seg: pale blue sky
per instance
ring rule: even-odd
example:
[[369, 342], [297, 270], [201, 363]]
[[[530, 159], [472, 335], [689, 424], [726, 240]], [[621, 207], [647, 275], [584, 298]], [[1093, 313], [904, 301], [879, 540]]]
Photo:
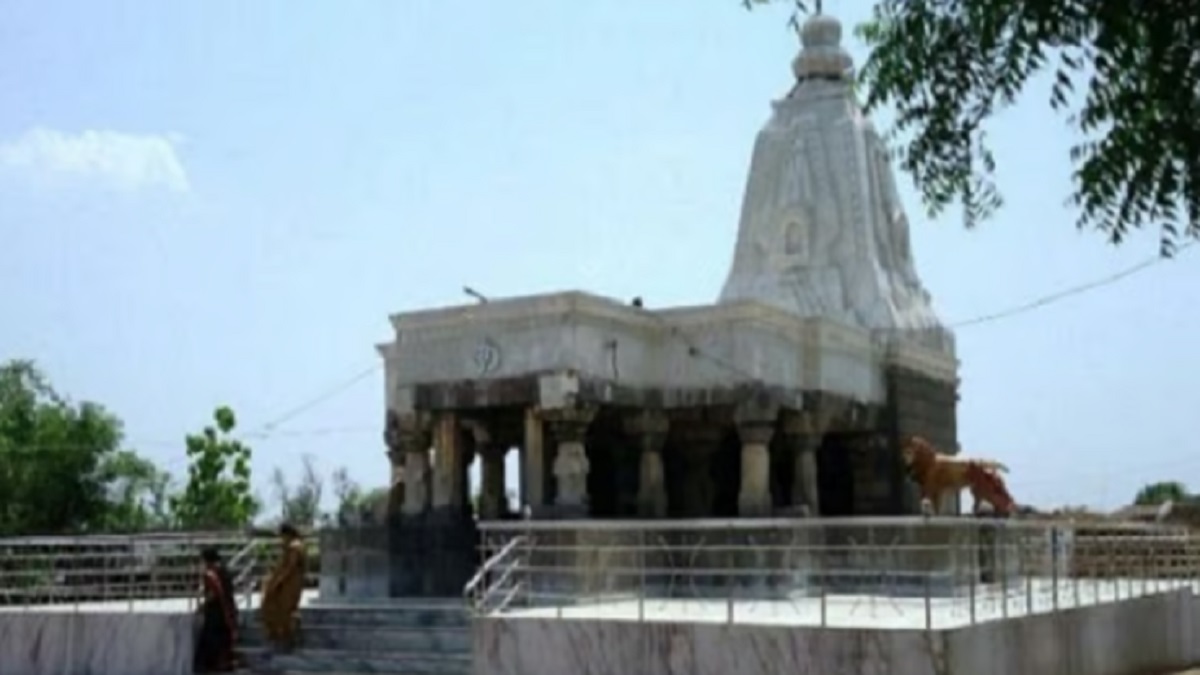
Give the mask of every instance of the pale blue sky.
[[[623, 298], [641, 294], [652, 307], [713, 301], [730, 262], [750, 147], [774, 99], [788, 89], [796, 41], [785, 29], [786, 5], [746, 14], [737, 0], [634, 2], [585, 1], [296, 3], [285, 0], [161, 2], [10, 0], [0, 5], [0, 337], [0, 358], [34, 357], [66, 393], [103, 402], [125, 419], [131, 445], [181, 471], [183, 434], [205, 423], [214, 405], [232, 404], [249, 432], [376, 363], [373, 345], [387, 337], [389, 312], [461, 302], [464, 283], [493, 296], [579, 288]], [[1197, 403], [1191, 347], [1200, 330], [1192, 304], [1200, 287], [1200, 269], [1190, 253], [1114, 285], [1020, 316], [958, 331], [962, 371], [960, 438], [965, 451], [1005, 459], [1019, 501], [1115, 505], [1151, 479], [1179, 479], [1200, 488], [1200, 453], [1191, 431]], [[1048, 111], [1044, 87], [993, 124], [1008, 207], [980, 231], [964, 231], [956, 213], [931, 222], [902, 175], [919, 271], [949, 323], [1000, 310], [1128, 267], [1156, 252], [1156, 233], [1145, 233], [1116, 250], [1097, 235], [1076, 232], [1067, 208], [1070, 130]], [[377, 372], [255, 443], [257, 478], [310, 452], [327, 471], [343, 464], [368, 486], [387, 481], [382, 442], [382, 378]], [[851, 25], [867, 16], [868, 2], [841, 0], [825, 7]]]

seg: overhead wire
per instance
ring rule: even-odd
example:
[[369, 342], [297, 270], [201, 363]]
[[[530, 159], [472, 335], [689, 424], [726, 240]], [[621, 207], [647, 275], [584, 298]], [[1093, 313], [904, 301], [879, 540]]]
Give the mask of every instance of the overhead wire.
[[1008, 318], [1036, 310], [1072, 297], [1117, 283], [1165, 261], [1177, 259], [1178, 255], [1193, 246], [1197, 242], [1189, 241], [1176, 249], [1176, 256], [1169, 258], [1159, 255], [1154, 256], [1127, 268], [1094, 280], [1069, 287], [1008, 309], [978, 316], [950, 324], [949, 328], [964, 328]]
[[382, 367], [382, 363], [374, 363], [369, 367], [362, 370], [346, 380], [275, 417], [261, 426], [259, 431], [250, 433], [246, 437], [253, 437], [264, 438], [274, 432], [280, 425], [297, 417], [333, 398], [380, 370]]
[[[366, 427], [333, 427], [293, 430], [282, 430], [280, 426], [305, 414], [341, 394], [382, 369], [383, 363], [375, 363], [311, 398], [271, 418], [253, 431], [242, 435], [243, 439], [263, 441], [276, 437], [308, 437], [349, 433], [376, 433], [377, 429]], [[948, 324], [953, 329], [967, 328], [1017, 316], [1120, 282], [1168, 260], [1173, 260], [1197, 242], [1191, 241], [1177, 248], [1175, 257], [1168, 258], [1158, 255], [1121, 270], [1087, 282], [1074, 285], [1009, 308]], [[767, 386], [761, 376], [750, 372], [735, 363], [699, 346], [695, 339], [657, 313], [647, 310], [645, 314], [660, 321], [668, 330], [670, 335], [685, 347], [690, 357], [703, 359], [751, 384]], [[157, 446], [161, 447], [182, 445], [182, 441], [172, 441], [160, 439], [127, 441], [130, 447]], [[83, 446], [65, 444], [22, 446], [20, 450], [32, 452], [77, 449]], [[187, 461], [185, 456], [176, 461]]]

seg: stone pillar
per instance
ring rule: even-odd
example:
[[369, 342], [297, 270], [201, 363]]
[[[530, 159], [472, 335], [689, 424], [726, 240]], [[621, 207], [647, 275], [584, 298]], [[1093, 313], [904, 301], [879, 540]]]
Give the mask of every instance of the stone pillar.
[[585, 445], [587, 430], [595, 415], [596, 409], [589, 407], [545, 410], [545, 417], [552, 426], [552, 433], [557, 443], [553, 469], [557, 487], [556, 506], [569, 513], [586, 513], [588, 502], [587, 480], [590, 468]]
[[434, 431], [434, 446], [432, 474], [434, 487], [432, 503], [433, 509], [461, 510], [466, 502], [465, 486], [463, 478], [463, 467], [464, 455], [460, 437], [461, 431], [457, 414], [451, 412], [440, 413], [436, 420]]
[[391, 466], [392, 486], [389, 501], [389, 516], [422, 514], [427, 510], [429, 503], [428, 476], [428, 461], [429, 437], [427, 425], [420, 415], [413, 413], [401, 415], [389, 409], [386, 416], [385, 441], [389, 448], [388, 455]]
[[387, 455], [390, 467], [390, 477], [387, 510], [388, 517], [401, 514], [405, 499], [404, 480], [405, 450], [404, 443], [405, 439], [401, 427], [400, 416], [393, 410], [388, 410], [385, 416], [385, 428], [383, 436], [387, 449]]
[[387, 510], [388, 515], [402, 513], [405, 497], [405, 469], [406, 453], [399, 449], [390, 449], [387, 453], [391, 469], [390, 473], [389, 494]]
[[764, 424], [750, 423], [738, 425], [738, 433], [742, 440], [741, 459], [741, 484], [738, 498], [739, 516], [761, 517], [769, 515], [772, 507], [772, 500], [770, 490], [770, 460], [768, 447], [773, 433], [773, 428]]
[[405, 456], [405, 467], [404, 472], [405, 478], [404, 505], [402, 510], [405, 515], [419, 515], [425, 513], [430, 505], [430, 492], [429, 487], [430, 479], [428, 450], [407, 452]]
[[648, 518], [666, 518], [668, 507], [662, 452], [669, 429], [669, 421], [665, 414], [658, 411], [643, 411], [626, 418], [624, 424], [626, 433], [635, 438], [640, 450], [639, 456], [638, 511], [640, 516]]
[[806, 434], [795, 439], [793, 462], [794, 476], [792, 494], [792, 502], [793, 506], [804, 509], [809, 515], [815, 517], [820, 514], [820, 502], [819, 498], [817, 453], [822, 441], [822, 437], [814, 434]]
[[504, 469], [505, 447], [494, 439], [485, 426], [477, 423], [471, 426], [476, 454], [480, 458], [481, 470], [480, 510], [477, 515], [482, 520], [493, 520], [501, 518], [506, 510], [505, 478]]
[[813, 517], [820, 515], [819, 483], [817, 454], [824, 438], [825, 428], [824, 420], [816, 412], [800, 412], [784, 413], [783, 432], [793, 462], [793, 476], [791, 500], [792, 508]]
[[544, 431], [542, 420], [536, 407], [525, 410], [524, 423], [524, 438], [521, 450], [523, 476], [521, 502], [535, 512], [545, 505]]
[[741, 484], [738, 499], [739, 516], [762, 517], [770, 514], [773, 506], [770, 488], [770, 464], [769, 445], [773, 435], [777, 409], [767, 406], [738, 409], [736, 416], [738, 434], [742, 442], [741, 457]]

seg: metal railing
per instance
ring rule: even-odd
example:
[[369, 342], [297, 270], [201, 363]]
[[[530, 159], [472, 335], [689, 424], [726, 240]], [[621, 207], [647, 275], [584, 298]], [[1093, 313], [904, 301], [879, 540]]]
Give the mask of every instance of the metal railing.
[[465, 586], [464, 595], [470, 608], [476, 611], [501, 611], [508, 607], [512, 601], [523, 589], [518, 575], [528, 559], [525, 537], [516, 536], [484, 561], [479, 570]]
[[1182, 529], [1135, 525], [1102, 525], [953, 518], [829, 518], [794, 520], [658, 521], [540, 521], [481, 523], [482, 556], [492, 563], [470, 590], [476, 616], [783, 624], [842, 627], [945, 628], [1123, 600], [1200, 586], [1200, 540]]
[[[211, 546], [221, 553], [232, 576], [240, 605], [249, 608], [256, 605], [260, 582], [276, 559], [278, 547], [273, 539], [257, 538], [245, 533], [218, 532], [214, 533], [178, 533], [60, 537], [21, 537], [0, 539], [0, 611], [192, 611], [200, 598], [200, 551]], [[309, 570], [313, 585], [318, 572]]]

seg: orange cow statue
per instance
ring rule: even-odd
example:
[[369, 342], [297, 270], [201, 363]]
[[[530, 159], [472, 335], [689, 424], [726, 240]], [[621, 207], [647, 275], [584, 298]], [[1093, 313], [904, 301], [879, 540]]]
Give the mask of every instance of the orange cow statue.
[[932, 514], [943, 495], [947, 493], [958, 493], [964, 489], [970, 489], [974, 502], [972, 512], [978, 514], [981, 503], [987, 502], [998, 516], [1005, 517], [1014, 514], [1017, 505], [1008, 490], [1001, 474], [1009, 470], [1002, 463], [992, 460], [955, 457], [939, 453], [933, 445], [920, 436], [912, 436], [903, 441], [902, 456], [910, 477], [920, 488], [923, 512], [928, 516]]

